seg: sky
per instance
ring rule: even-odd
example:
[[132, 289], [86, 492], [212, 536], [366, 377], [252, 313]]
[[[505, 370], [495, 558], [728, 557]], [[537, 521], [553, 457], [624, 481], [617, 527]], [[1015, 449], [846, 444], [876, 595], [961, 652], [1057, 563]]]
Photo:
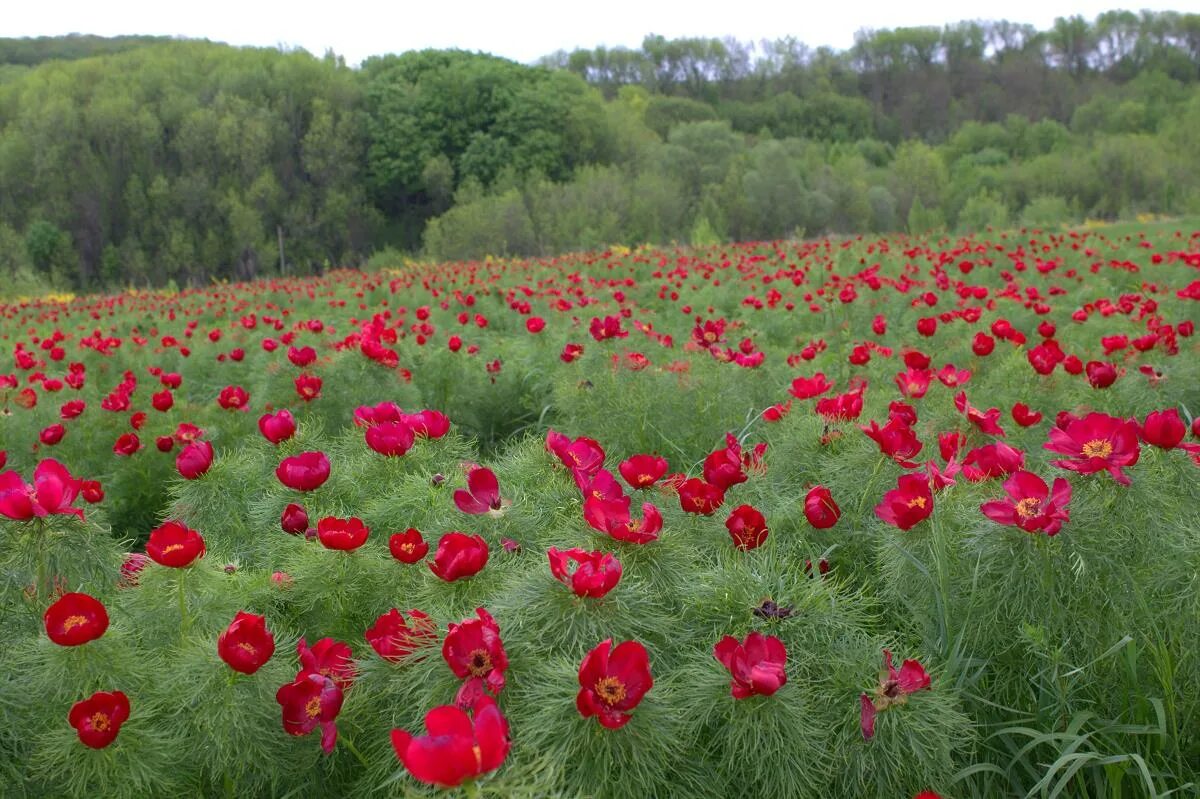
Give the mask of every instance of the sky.
[[[484, 51], [526, 63], [560, 49], [639, 46], [644, 35], [726, 37], [755, 41], [792, 36], [811, 46], [850, 47], [857, 29], [942, 24], [968, 19], [1006, 19], [1047, 29], [1056, 17], [1080, 14], [1089, 19], [1120, 6], [1118, 0], [1010, 0], [1001, 4], [979, 0], [865, 0], [819, 3], [801, 0], [740, 0], [720, 3], [671, 0], [610, 0], [606, 2], [433, 0], [339, 0], [319, 4], [320, 11], [308, 11], [303, 0], [202, 0], [188, 3], [169, 0], [33, 0], [0, 0], [0, 37], [60, 35], [76, 32], [101, 35], [146, 34], [204, 38], [236, 45], [300, 47], [318, 56], [331, 49], [354, 65], [369, 56], [424, 48], [455, 48]], [[1186, 10], [1191, 0], [1165, 4], [1138, 3], [1134, 9]]]

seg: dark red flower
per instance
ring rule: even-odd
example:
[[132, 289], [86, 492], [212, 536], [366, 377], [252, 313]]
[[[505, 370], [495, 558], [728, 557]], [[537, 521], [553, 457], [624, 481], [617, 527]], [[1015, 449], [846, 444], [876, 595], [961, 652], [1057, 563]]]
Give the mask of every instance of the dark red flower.
[[82, 520], [83, 510], [71, 507], [81, 488], [81, 481], [71, 476], [64, 465], [53, 459], [42, 460], [35, 468], [33, 485], [26, 484], [16, 471], [8, 471], [0, 474], [0, 515], [16, 520], [24, 520], [56, 514], [75, 515]]
[[620, 474], [631, 487], [637, 489], [646, 488], [655, 484], [668, 471], [668, 461], [660, 456], [645, 454], [637, 454], [620, 463], [618, 469]]
[[469, 535], [455, 530], [442, 536], [439, 541], [433, 562], [429, 563], [430, 570], [439, 578], [448, 582], [473, 576], [483, 569], [489, 559], [489, 549], [485, 540], [480, 535]]
[[295, 490], [306, 491], [314, 490], [325, 483], [330, 473], [330, 462], [324, 452], [306, 452], [284, 459], [276, 469], [276, 475], [282, 484]]
[[267, 413], [260, 417], [258, 421], [258, 426], [261, 433], [270, 443], [277, 445], [286, 440], [290, 439], [296, 432], [296, 424], [292, 414], [286, 407], [273, 414]]
[[119, 436], [113, 446], [113, 452], [120, 456], [131, 456], [141, 449], [141, 443], [139, 437], [134, 433], [126, 433]]
[[173, 405], [173, 396], [169, 388], [153, 394], [151, 398], [152, 407], [157, 411], [162, 412], [168, 411]]
[[1055, 426], [1049, 432], [1049, 441], [1043, 446], [1047, 450], [1070, 456], [1068, 459], [1052, 461], [1053, 465], [1083, 474], [1088, 474], [1107, 470], [1116, 481], [1124, 486], [1132, 482], [1122, 469], [1136, 464], [1140, 456], [1140, 447], [1138, 441], [1138, 425], [1134, 421], [1112, 417], [1101, 413], [1091, 413], [1081, 419], [1075, 418], [1066, 421], [1065, 428]]
[[155, 445], [158, 451], [162, 453], [168, 453], [174, 448], [175, 440], [172, 436], [167, 435], [163, 436], [157, 436], [155, 439]]
[[903, 468], [915, 468], [917, 464], [913, 460], [924, 447], [914, 431], [902, 418], [893, 417], [881, 428], [875, 420], [871, 420], [870, 425], [859, 427], [865, 434], [877, 443], [882, 454], [892, 459]]
[[733, 541], [734, 547], [746, 552], [762, 545], [768, 537], [768, 530], [765, 518], [761, 512], [749, 505], [741, 505], [734, 509], [726, 520], [725, 525]]
[[396, 560], [406, 564], [412, 564], [421, 560], [428, 552], [429, 546], [420, 532], [414, 528], [408, 528], [405, 532], [392, 534], [389, 539], [389, 551]]
[[511, 747], [508, 724], [491, 697], [481, 696], [474, 703], [474, 720], [460, 707], [445, 705], [433, 709], [425, 715], [426, 736], [415, 737], [406, 730], [392, 729], [391, 741], [397, 756], [411, 775], [420, 782], [446, 788], [451, 788], [499, 768], [503, 763]]
[[456, 697], [456, 703], [461, 707], [470, 706], [485, 689], [495, 696], [503, 690], [508, 662], [498, 626], [488, 611], [483, 608], [476, 608], [477, 617], [450, 624], [442, 648], [443, 658], [457, 678], [465, 680]]
[[818, 372], [812, 378], [798, 377], [793, 380], [788, 393], [797, 399], [804, 400], [818, 396], [830, 390], [833, 386], [822, 372]]
[[282, 710], [282, 723], [285, 733], [296, 736], [307, 735], [320, 725], [322, 731], [321, 746], [326, 755], [332, 752], [337, 738], [336, 718], [340, 712], [344, 698], [343, 690], [336, 682], [325, 675], [307, 670], [299, 672], [293, 682], [280, 687], [276, 694], [276, 700]]
[[205, 474], [211, 466], [215, 454], [211, 443], [206, 441], [193, 441], [181, 449], [176, 459], [176, 467], [181, 476], [189, 480], [196, 479]]
[[985, 502], [981, 506], [980, 511], [990, 519], [1002, 525], [1015, 526], [1029, 533], [1044, 533], [1048, 536], [1053, 536], [1060, 532], [1063, 522], [1070, 520], [1067, 506], [1071, 499], [1072, 491], [1070, 483], [1062, 478], [1055, 478], [1052, 490], [1038, 475], [1025, 471], [1018, 471], [1010, 476], [1003, 485], [1008, 499]]
[[924, 690], [930, 690], [931, 679], [917, 660], [905, 660], [899, 670], [893, 667], [892, 655], [889, 650], [883, 649], [884, 657], [885, 671], [881, 672], [879, 685], [874, 692], [874, 697], [864, 693], [860, 696], [862, 733], [865, 740], [870, 740], [874, 735], [875, 718], [877, 713], [906, 703], [909, 695]]
[[1140, 438], [1146, 443], [1167, 450], [1175, 449], [1183, 440], [1187, 432], [1187, 427], [1176, 409], [1172, 408], [1149, 413], [1140, 427]]
[[288, 360], [294, 365], [300, 368], [304, 368], [312, 363], [316, 360], [317, 354], [314, 348], [310, 346], [306, 346], [299, 348], [293, 346], [289, 346], [287, 353]]
[[[550, 546], [547, 552], [551, 571], [556, 580], [560, 581], [580, 597], [601, 598], [611, 591], [619, 582], [622, 572], [621, 562], [612, 554], [599, 551], [588, 552], [580, 548], [574, 548], [562, 551]], [[572, 562], [576, 566], [574, 573], [570, 571]]]
[[55, 423], [45, 428], [39, 433], [39, 439], [43, 445], [52, 446], [60, 442], [65, 435], [66, 429], [63, 425]]
[[810, 489], [805, 498], [804, 511], [807, 520], [815, 529], [826, 529], [835, 526], [840, 517], [840, 509], [833, 499], [830, 491], [825, 487], [818, 485]]
[[1043, 414], [1039, 412], [1032, 410], [1024, 403], [1018, 402], [1013, 405], [1011, 412], [1012, 417], [1015, 422], [1022, 427], [1028, 427], [1039, 423], [1043, 418]]
[[415, 438], [413, 429], [406, 423], [401, 421], [377, 423], [369, 427], [365, 434], [365, 440], [369, 448], [382, 455], [389, 457], [398, 457], [404, 455], [413, 445]]
[[309, 524], [309, 518], [305, 509], [301, 506], [294, 503], [290, 503], [286, 507], [281, 515], [281, 528], [286, 532], [290, 534], [306, 534]]
[[449, 432], [450, 420], [442, 412], [426, 409], [414, 414], [401, 414], [401, 421], [410, 427], [415, 435], [432, 439], [441, 438]]
[[98, 600], [88, 594], [80, 593], [67, 593], [54, 602], [45, 612], [43, 618], [46, 631], [51, 641], [61, 646], [77, 646], [99, 638], [104, 634], [109, 625], [109, 618], [105, 606]]
[[316, 673], [334, 680], [341, 689], [349, 690], [357, 675], [351, 649], [347, 644], [327, 637], [319, 640], [314, 646], [308, 647], [304, 638], [300, 639], [297, 645], [297, 652], [303, 671]]
[[120, 727], [130, 717], [130, 704], [126, 695], [120, 691], [112, 692], [97, 692], [87, 699], [74, 704], [69, 712], [68, 721], [76, 730], [80, 740], [84, 745], [94, 749], [102, 749], [109, 745], [117, 737]]
[[352, 517], [345, 519], [334, 517], [326, 517], [318, 520], [317, 535], [322, 545], [329, 549], [343, 551], [352, 551], [362, 546], [368, 538], [369, 530], [358, 517]]
[[1095, 361], [1090, 361], [1085, 366], [1085, 370], [1087, 378], [1092, 387], [1098, 389], [1106, 388], [1112, 385], [1118, 378], [1118, 373], [1116, 367], [1112, 363]]
[[629, 712], [635, 708], [654, 684], [649, 668], [648, 653], [640, 642], [626, 641], [613, 648], [611, 638], [594, 647], [584, 658], [579, 669], [579, 683], [581, 688], [577, 695], [577, 709], [584, 718], [597, 716], [602, 726], [611, 729], [621, 729], [632, 717]]
[[501, 514], [503, 504], [495, 474], [490, 469], [483, 467], [471, 468], [467, 475], [468, 490], [459, 489], [455, 491], [453, 498], [456, 506], [464, 513], [475, 515], [487, 513], [493, 515]]
[[263, 666], [273, 655], [275, 648], [274, 635], [266, 628], [264, 616], [239, 611], [232, 622], [220, 635], [217, 642], [217, 651], [222, 660], [234, 670], [247, 675], [253, 674]]
[[146, 554], [157, 563], [166, 567], [177, 568], [187, 567], [206, 553], [205, 540], [198, 532], [177, 521], [167, 521], [152, 531], [146, 544]]
[[861, 388], [856, 388], [842, 394], [822, 398], [816, 402], [815, 411], [829, 421], [834, 422], [855, 420], [860, 416], [863, 408], [864, 392]]
[[1003, 442], [995, 442], [974, 449], [967, 453], [962, 464], [962, 471], [969, 481], [975, 482], [1007, 475], [1024, 468], [1026, 453]]
[[886, 492], [881, 503], [875, 507], [875, 513], [882, 520], [897, 527], [901, 530], [909, 530], [932, 513], [933, 507], [933, 499], [928, 477], [923, 474], [906, 474], [899, 477], [897, 488]]
[[303, 374], [295, 378], [294, 382], [296, 394], [304, 401], [307, 402], [319, 398], [323, 384], [322, 380], [319, 376], [308, 374]]
[[964, 392], [959, 392], [954, 399], [956, 408], [981, 431], [989, 435], [1000, 437], [1004, 437], [1005, 433], [999, 424], [1001, 414], [998, 408], [992, 408], [985, 412], [980, 411], [970, 404]]
[[650, 503], [642, 503], [643, 518], [640, 522], [632, 518], [629, 511], [630, 499], [626, 496], [620, 494], [617, 499], [611, 500], [589, 495], [584, 501], [584, 517], [588, 524], [598, 531], [606, 533], [617, 540], [638, 544], [644, 544], [656, 540], [662, 527], [662, 517], [657, 507]]
[[249, 395], [241, 386], [231, 385], [221, 389], [218, 398], [218, 402], [221, 407], [228, 410], [238, 410], [246, 406], [249, 401]]
[[407, 617], [397, 609], [393, 608], [386, 613], [377, 618], [373, 626], [365, 632], [365, 638], [379, 656], [393, 662], [400, 662], [422, 647], [426, 647], [436, 640], [436, 625], [428, 615], [419, 610], [409, 610]]
[[81, 480], [80, 489], [80, 494], [84, 500], [90, 504], [95, 504], [103, 501], [105, 494], [102, 486], [100, 482], [95, 480]]
[[712, 515], [724, 502], [724, 492], [718, 487], [710, 484], [701, 478], [691, 478], [684, 481], [678, 488], [681, 509], [685, 512], [703, 515]]
[[779, 638], [772, 636], [765, 636], [754, 630], [742, 641], [727, 635], [713, 647], [713, 655], [731, 674], [731, 695], [738, 700], [754, 695], [771, 696], [787, 682], [785, 667], [787, 658], [786, 648]]

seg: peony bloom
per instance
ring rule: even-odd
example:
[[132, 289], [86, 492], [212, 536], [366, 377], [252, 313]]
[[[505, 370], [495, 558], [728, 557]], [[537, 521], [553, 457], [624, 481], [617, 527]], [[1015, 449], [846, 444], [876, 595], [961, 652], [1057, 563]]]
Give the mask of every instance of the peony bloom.
[[1018, 402], [1013, 405], [1011, 411], [1011, 415], [1014, 421], [1021, 427], [1028, 427], [1039, 423], [1043, 418], [1043, 414], [1039, 412], [1032, 410], [1024, 403]]
[[1118, 373], [1114, 364], [1106, 362], [1090, 361], [1085, 366], [1086, 377], [1093, 388], [1102, 389], [1110, 387], [1118, 378]]
[[205, 474], [211, 466], [214, 455], [212, 444], [206, 441], [193, 441], [182, 448], [176, 459], [176, 466], [180, 475], [186, 479], [191, 480], [196, 479]]
[[875, 718], [877, 713], [906, 703], [908, 695], [920, 691], [930, 689], [930, 677], [916, 660], [905, 660], [899, 670], [893, 668], [892, 653], [884, 648], [885, 671], [881, 673], [879, 686], [874, 690], [874, 698], [865, 693], [860, 696], [862, 733], [865, 740], [870, 740], [874, 735]]
[[258, 423], [259, 430], [265, 439], [275, 445], [291, 438], [297, 430], [295, 420], [291, 412], [285, 408], [273, 414], [269, 413], [265, 414], [259, 418]]
[[830, 491], [825, 487], [818, 485], [810, 489], [805, 499], [804, 506], [804, 512], [807, 520], [815, 529], [827, 529], [836, 525], [840, 517], [840, 509], [833, 499]]
[[487, 513], [494, 516], [501, 514], [503, 503], [495, 474], [484, 466], [470, 469], [467, 476], [468, 490], [459, 489], [455, 491], [453, 498], [456, 506], [464, 513], [475, 515]]
[[473, 576], [483, 569], [489, 559], [489, 549], [485, 540], [480, 535], [469, 535], [455, 530], [442, 536], [439, 541], [433, 562], [429, 563], [430, 570], [440, 579], [449, 582]]
[[456, 624], [450, 624], [442, 648], [443, 658], [457, 678], [465, 680], [456, 697], [456, 703], [461, 707], [470, 706], [477, 697], [483, 695], [485, 690], [494, 695], [499, 694], [505, 686], [505, 673], [508, 667], [507, 656], [501, 639], [498, 625], [486, 609], [476, 608], [477, 618], [470, 618]]
[[249, 401], [249, 394], [240, 386], [227, 386], [220, 391], [218, 398], [218, 402], [221, 407], [227, 410], [239, 410], [245, 407]]
[[701, 478], [689, 478], [677, 487], [681, 508], [684, 512], [703, 515], [712, 515], [724, 502], [724, 491], [717, 486], [712, 485]]
[[97, 692], [87, 699], [74, 704], [69, 712], [68, 721], [76, 730], [81, 743], [93, 749], [101, 749], [111, 744], [118, 734], [121, 726], [130, 716], [130, 704], [126, 695], [120, 691], [112, 692]]
[[928, 477], [923, 474], [905, 474], [899, 478], [897, 488], [886, 492], [881, 503], [875, 507], [875, 513], [882, 520], [897, 527], [901, 530], [908, 530], [931, 515], [933, 508], [933, 499]]
[[57, 444], [62, 440], [66, 433], [66, 428], [61, 424], [52, 424], [41, 431], [39, 435], [39, 439], [43, 445], [52, 446]]
[[126, 457], [131, 456], [141, 449], [141, 443], [139, 437], [133, 432], [120, 435], [114, 443], [113, 447], [113, 451], [116, 455]]
[[969, 481], [975, 482], [1007, 475], [1024, 468], [1025, 455], [1023, 451], [999, 441], [976, 448], [968, 452], [962, 463], [962, 471]]
[[629, 712], [635, 708], [653, 685], [653, 679], [649, 669], [648, 654], [644, 646], [637, 641], [626, 641], [613, 648], [611, 638], [594, 647], [584, 658], [579, 669], [579, 682], [581, 687], [576, 700], [577, 709], [584, 718], [597, 716], [602, 726], [611, 729], [620, 729], [632, 718]]
[[283, 531], [292, 534], [306, 534], [309, 526], [309, 518], [304, 507], [294, 503], [289, 503], [281, 514], [281, 527]]
[[420, 532], [414, 528], [408, 528], [405, 532], [392, 534], [389, 539], [389, 551], [394, 558], [402, 563], [411, 564], [418, 562], [428, 553], [429, 546]]
[[187, 567], [206, 553], [204, 538], [198, 532], [177, 521], [168, 521], [151, 531], [146, 546], [146, 554], [155, 562], [166, 567], [177, 568]]
[[620, 463], [618, 470], [622, 477], [632, 488], [637, 489], [647, 488], [653, 485], [666, 474], [668, 467], [666, 459], [659, 456], [644, 454], [637, 454]]
[[217, 651], [222, 660], [234, 670], [247, 675], [253, 674], [269, 661], [275, 650], [274, 635], [266, 628], [264, 616], [239, 611], [232, 622], [220, 635], [217, 642]]
[[812, 378], [798, 377], [793, 380], [788, 393], [797, 399], [804, 400], [809, 399], [825, 393], [830, 390], [833, 386], [822, 372], [818, 372]]
[[315, 490], [325, 483], [330, 473], [330, 462], [325, 453], [317, 451], [301, 453], [284, 459], [276, 469], [276, 476], [284, 486], [295, 490], [306, 491]]
[[731, 673], [731, 695], [738, 700], [754, 695], [771, 696], [787, 682], [785, 667], [787, 656], [786, 648], [779, 638], [772, 636], [765, 636], [754, 630], [741, 642], [732, 636], [726, 636], [716, 644], [713, 650], [714, 657]]
[[1091, 413], [1081, 419], [1076, 418], [1065, 420], [1064, 427], [1054, 426], [1049, 432], [1049, 441], [1043, 445], [1045, 449], [1072, 457], [1067, 459], [1052, 461], [1053, 465], [1083, 474], [1089, 474], [1107, 470], [1115, 481], [1123, 485], [1129, 485], [1131, 481], [1122, 468], [1136, 464], [1140, 456], [1140, 447], [1138, 441], [1138, 425], [1135, 421], [1116, 418], [1100, 413]]
[[317, 534], [321, 544], [328, 549], [344, 551], [352, 551], [362, 546], [366, 541], [370, 531], [359, 518], [355, 517], [344, 519], [333, 517], [325, 517], [318, 521]]
[[428, 735], [416, 737], [405, 730], [392, 729], [391, 741], [397, 756], [411, 775], [420, 782], [444, 788], [451, 788], [499, 768], [503, 763], [511, 747], [507, 722], [492, 697], [482, 696], [473, 704], [474, 720], [461, 708], [448, 705], [437, 707], [427, 713], [424, 721]]
[[[622, 574], [621, 562], [612, 554], [599, 551], [588, 552], [579, 548], [560, 551], [554, 547], [550, 547], [547, 552], [550, 568], [554, 578], [568, 587], [579, 597], [601, 598], [611, 591], [617, 584]], [[570, 571], [572, 562], [576, 566], [574, 573]]]
[[378, 617], [372, 627], [365, 632], [365, 638], [379, 656], [392, 662], [399, 662], [436, 640], [436, 625], [428, 615], [419, 610], [411, 610], [407, 613], [408, 618], [395, 607]]
[[81, 488], [81, 481], [71, 476], [64, 465], [53, 459], [45, 459], [35, 467], [33, 485], [26, 484], [16, 471], [8, 471], [0, 474], [0, 515], [16, 520], [24, 520], [56, 514], [68, 514], [83, 519], [83, 513], [81, 509], [71, 507]]
[[97, 639], [104, 635], [109, 625], [109, 619], [105, 606], [98, 600], [88, 594], [80, 593], [67, 593], [54, 602], [45, 612], [43, 618], [46, 631], [51, 641], [60, 646], [77, 646]]
[[287, 353], [288, 360], [294, 365], [300, 368], [304, 368], [312, 363], [316, 360], [317, 356], [315, 349], [310, 346], [306, 346], [298, 348], [294, 346], [289, 346]]
[[865, 391], [861, 388], [854, 388], [844, 393], [830, 397], [824, 397], [817, 401], [815, 408], [816, 412], [830, 422], [850, 421], [858, 418], [862, 411]]
[[734, 509], [726, 520], [725, 525], [733, 541], [735, 548], [744, 551], [752, 550], [762, 545], [768, 537], [768, 530], [765, 518], [761, 512], [749, 505], [741, 505]]
[[297, 645], [297, 652], [303, 671], [316, 673], [332, 679], [341, 689], [346, 690], [350, 688], [357, 676], [351, 650], [347, 644], [327, 637], [319, 640], [314, 646], [308, 647], [305, 639], [301, 638]]
[[607, 499], [593, 495], [586, 498], [584, 504], [584, 517], [588, 524], [598, 531], [606, 533], [616, 540], [639, 544], [645, 544], [656, 540], [662, 527], [662, 518], [658, 508], [651, 503], [642, 503], [643, 518], [640, 522], [632, 518], [629, 511], [630, 499], [622, 494], [613, 499]]
[[892, 459], [903, 468], [915, 468], [917, 464], [913, 460], [922, 449], [923, 445], [907, 422], [900, 418], [893, 417], [882, 427], [873, 419], [868, 426], [859, 427], [865, 434], [877, 443], [882, 454]]
[[743, 458], [741, 444], [733, 434], [726, 434], [726, 447], [714, 451], [707, 456], [703, 464], [703, 480], [723, 493], [733, 486], [745, 482], [749, 477], [743, 470]]
[[435, 410], [423, 410], [415, 414], [401, 414], [401, 421], [410, 427], [415, 435], [436, 440], [446, 435], [449, 431], [450, 421], [443, 413]]
[[1003, 485], [1009, 499], [985, 502], [981, 506], [981, 512], [990, 519], [1002, 525], [1016, 526], [1029, 533], [1043, 532], [1048, 536], [1054, 536], [1059, 532], [1064, 522], [1070, 520], [1067, 506], [1071, 498], [1072, 491], [1070, 483], [1062, 478], [1055, 478], [1052, 490], [1038, 475], [1025, 471], [1017, 471]]
[[967, 399], [965, 392], [959, 392], [954, 399], [955, 407], [982, 432], [990, 436], [1004, 437], [1005, 433], [998, 423], [1001, 415], [999, 408], [992, 408], [985, 412], [980, 411], [971, 405]]
[[1148, 414], [1140, 427], [1140, 438], [1146, 443], [1167, 450], [1174, 449], [1182, 442], [1187, 432], [1187, 427], [1176, 409], [1172, 408], [1167, 410], [1155, 411]]
[[371, 425], [365, 433], [365, 440], [368, 447], [376, 453], [389, 457], [398, 457], [407, 453], [414, 443], [415, 437], [413, 429], [403, 421], [387, 421]]
[[300, 671], [292, 683], [281, 686], [276, 693], [276, 700], [282, 710], [282, 723], [285, 733], [296, 736], [307, 735], [320, 725], [322, 731], [321, 746], [326, 755], [332, 752], [337, 739], [336, 717], [340, 712], [344, 698], [343, 690], [334, 680], [320, 673], [307, 670]]

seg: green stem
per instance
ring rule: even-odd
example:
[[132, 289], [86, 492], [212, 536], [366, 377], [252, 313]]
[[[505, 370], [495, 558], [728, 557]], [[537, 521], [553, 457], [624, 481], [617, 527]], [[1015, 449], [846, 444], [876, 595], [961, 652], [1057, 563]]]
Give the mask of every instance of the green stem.
[[339, 739], [365, 768], [370, 768], [368, 761], [365, 758], [354, 745], [351, 739], [343, 733], [339, 733]]
[[190, 623], [190, 619], [187, 612], [184, 574], [184, 570], [180, 568], [177, 583], [177, 589], [178, 601], [181, 619], [181, 624], [180, 628], [181, 634], [181, 638], [185, 636]]

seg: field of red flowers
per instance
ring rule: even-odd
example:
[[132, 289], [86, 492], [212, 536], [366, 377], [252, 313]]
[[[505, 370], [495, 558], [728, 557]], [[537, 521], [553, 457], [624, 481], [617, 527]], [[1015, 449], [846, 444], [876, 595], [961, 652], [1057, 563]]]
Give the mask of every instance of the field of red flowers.
[[852, 239], [588, 253], [541, 260], [420, 265], [196, 290], [0, 304], [0, 493], [0, 795], [22, 797], [427, 795], [453, 788], [469, 796], [760, 797], [1194, 796], [1200, 779], [1200, 401], [1200, 233], [1163, 225], [1138, 234], [1016, 232], [958, 239]]

